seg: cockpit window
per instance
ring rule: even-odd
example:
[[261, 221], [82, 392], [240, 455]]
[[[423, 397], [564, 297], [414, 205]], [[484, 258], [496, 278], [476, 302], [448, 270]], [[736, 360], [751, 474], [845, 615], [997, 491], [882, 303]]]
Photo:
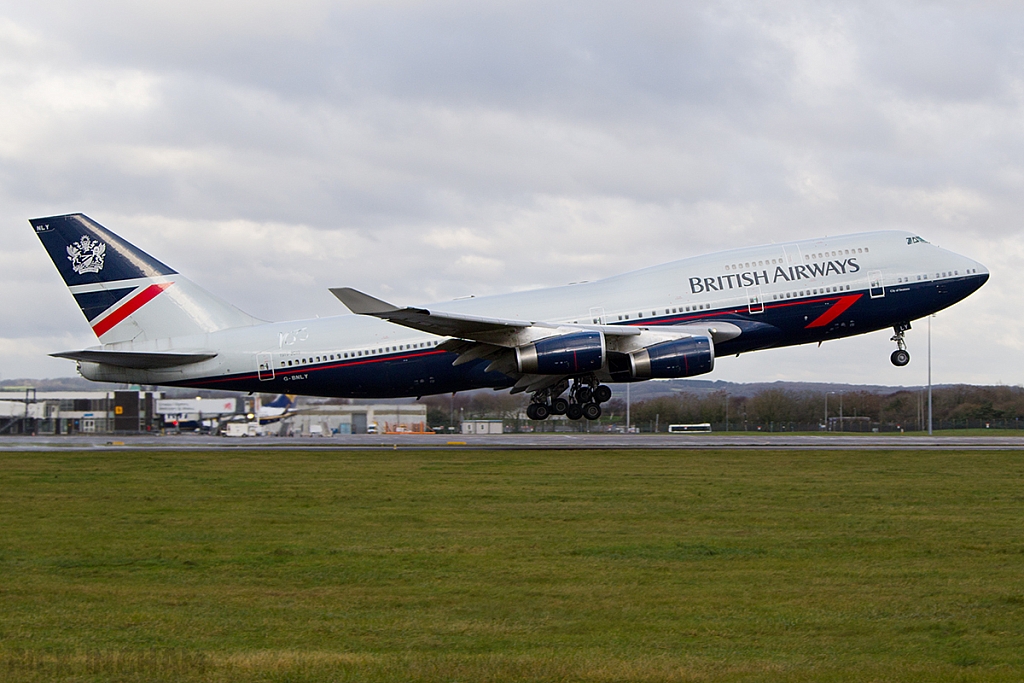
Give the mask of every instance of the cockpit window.
[[908, 246], [917, 243], [923, 243], [928, 244], [927, 240], [924, 239], [918, 236], [911, 236], [906, 238]]

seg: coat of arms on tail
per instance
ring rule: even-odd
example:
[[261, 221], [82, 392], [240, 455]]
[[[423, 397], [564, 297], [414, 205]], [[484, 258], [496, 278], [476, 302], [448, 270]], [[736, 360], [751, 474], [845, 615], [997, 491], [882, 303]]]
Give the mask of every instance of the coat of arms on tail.
[[97, 240], [91, 240], [87, 235], [83, 235], [80, 240], [67, 246], [68, 260], [71, 261], [74, 272], [80, 275], [86, 273], [97, 273], [103, 269], [106, 244]]

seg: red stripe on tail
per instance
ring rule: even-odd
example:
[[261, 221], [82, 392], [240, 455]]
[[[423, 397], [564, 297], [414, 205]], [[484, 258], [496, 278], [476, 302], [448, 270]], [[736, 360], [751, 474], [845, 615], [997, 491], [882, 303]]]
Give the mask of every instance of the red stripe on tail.
[[165, 282], [150, 285], [122, 305], [105, 318], [92, 327], [98, 337], [103, 335], [154, 298], [164, 290], [171, 286], [174, 282]]

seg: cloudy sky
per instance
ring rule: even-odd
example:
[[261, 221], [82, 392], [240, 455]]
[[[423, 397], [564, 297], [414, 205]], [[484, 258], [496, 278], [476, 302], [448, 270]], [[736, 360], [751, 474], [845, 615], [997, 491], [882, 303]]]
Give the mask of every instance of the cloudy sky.
[[[80, 210], [240, 307], [262, 318], [280, 320], [345, 312], [327, 289], [348, 284], [405, 305], [593, 279], [727, 247], [887, 228], [907, 229], [988, 265], [993, 277], [981, 291], [933, 320], [935, 381], [1024, 384], [1024, 226], [1024, 6], [1018, 3], [781, 2], [365, 2], [180, 0], [168, 3], [4, 1], [0, 21], [0, 378], [72, 376], [74, 365], [45, 354], [97, 343], [26, 219]], [[914, 362], [903, 370], [889, 365], [890, 333], [719, 360], [716, 377], [731, 380], [804, 380], [916, 385], [926, 380], [925, 321], [907, 335]]]

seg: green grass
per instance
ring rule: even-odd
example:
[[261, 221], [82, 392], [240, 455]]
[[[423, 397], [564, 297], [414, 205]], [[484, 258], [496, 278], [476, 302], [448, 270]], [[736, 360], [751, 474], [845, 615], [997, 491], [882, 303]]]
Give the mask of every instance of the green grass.
[[[942, 437], [946, 436], [959, 437], [973, 437], [977, 436], [1002, 437], [1024, 437], [1024, 430], [1018, 429], [982, 428], [958, 429], [936, 429], [932, 430], [934, 436]], [[922, 436], [928, 436], [927, 431], [916, 431], [906, 430], [905, 435]], [[891, 432], [883, 434], [895, 434]]]
[[0, 453], [0, 680], [27, 681], [505, 681], [1018, 681], [1024, 675], [1024, 452], [709, 452], [705, 451], [425, 452], [116, 452]]
[[[746, 431], [731, 430], [727, 432], [723, 430], [710, 433], [697, 433], [702, 436], [717, 435], [740, 436], [776, 436], [780, 437], [801, 436], [834, 437], [887, 437], [910, 436], [928, 436], [927, 430], [921, 431], [907, 430], [903, 432], [891, 431], [872, 432], [868, 431], [778, 431], [770, 432], [766, 430], [758, 431], [754, 430]], [[933, 437], [1013, 437], [1024, 438], [1024, 429], [972, 428], [970, 429], [933, 429]]]

